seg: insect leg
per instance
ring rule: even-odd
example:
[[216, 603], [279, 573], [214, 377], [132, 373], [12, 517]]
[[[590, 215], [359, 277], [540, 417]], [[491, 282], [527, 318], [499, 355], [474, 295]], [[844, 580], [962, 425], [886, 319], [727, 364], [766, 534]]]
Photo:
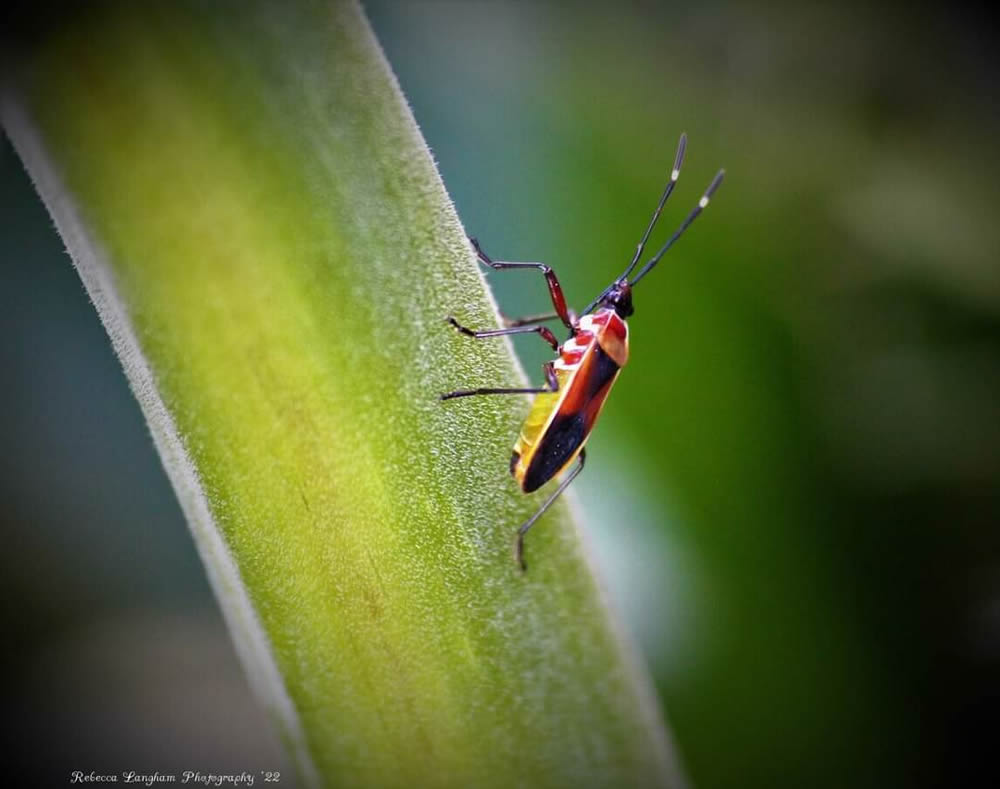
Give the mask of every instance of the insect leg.
[[494, 261], [483, 251], [477, 239], [470, 237], [471, 242], [481, 263], [496, 270], [533, 268], [543, 273], [556, 314], [564, 324], [571, 331], [575, 329], [575, 320], [566, 303], [561, 286], [554, 272], [548, 265], [537, 262], [520, 262]]
[[538, 333], [541, 338], [551, 345], [554, 350], [558, 350], [559, 344], [552, 332], [547, 327], [540, 325], [528, 325], [489, 330], [473, 330], [459, 324], [454, 317], [449, 316], [447, 320], [452, 326], [465, 335], [477, 338], [486, 338], [509, 335], [531, 333]]
[[500, 314], [504, 327], [513, 327], [539, 323], [555, 319], [561, 317], [554, 312], [532, 315], [519, 318], [510, 318], [501, 312]]
[[523, 388], [479, 388], [467, 390], [458, 390], [440, 395], [441, 401], [463, 397], [494, 394], [534, 394], [558, 391], [559, 385], [552, 362], [546, 362], [543, 366], [547, 386], [543, 387]]
[[542, 505], [532, 517], [519, 527], [516, 537], [514, 549], [514, 555], [523, 572], [527, 568], [524, 559], [524, 535], [566, 489], [584, 467], [586, 453], [585, 449], [581, 449], [577, 464], [572, 471], [559, 485], [555, 491]]

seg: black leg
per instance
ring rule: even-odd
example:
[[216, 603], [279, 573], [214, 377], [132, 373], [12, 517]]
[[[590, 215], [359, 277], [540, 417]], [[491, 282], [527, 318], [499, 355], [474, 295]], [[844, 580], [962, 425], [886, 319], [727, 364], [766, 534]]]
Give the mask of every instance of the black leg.
[[477, 338], [486, 338], [509, 335], [531, 333], [538, 333], [541, 338], [551, 345], [554, 350], [558, 350], [559, 344], [552, 332], [546, 327], [539, 325], [528, 325], [489, 330], [473, 330], [460, 325], [454, 317], [449, 316], [447, 320], [454, 327], [465, 335]]
[[527, 568], [524, 559], [524, 548], [523, 543], [525, 534], [565, 490], [584, 467], [586, 454], [585, 449], [581, 449], [578, 459], [578, 463], [565, 479], [561, 482], [555, 491], [542, 505], [532, 517], [519, 527], [516, 537], [514, 549], [514, 555], [523, 572]]
[[[501, 312], [500, 316], [505, 327], [514, 327], [540, 323], [559, 318], [558, 314], [554, 312], [549, 313], [545, 313], [517, 318], [510, 318]], [[570, 316], [573, 317], [571, 311]]]
[[477, 239], [470, 237], [471, 242], [481, 263], [496, 270], [509, 269], [524, 269], [531, 268], [541, 271], [545, 278], [556, 314], [568, 329], [575, 331], [574, 317], [568, 308], [560, 284], [553, 270], [546, 264], [535, 262], [520, 262], [494, 261], [483, 251]]
[[458, 390], [440, 395], [441, 401], [452, 399], [471, 396], [501, 394], [528, 394], [549, 393], [558, 391], [558, 381], [552, 362], [546, 362], [543, 366], [547, 386], [543, 387], [525, 388], [479, 388], [467, 390]]

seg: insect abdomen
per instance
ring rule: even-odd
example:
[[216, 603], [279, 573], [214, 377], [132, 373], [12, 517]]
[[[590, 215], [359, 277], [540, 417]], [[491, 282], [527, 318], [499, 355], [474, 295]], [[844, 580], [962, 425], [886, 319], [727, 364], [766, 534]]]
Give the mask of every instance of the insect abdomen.
[[538, 443], [541, 439], [559, 403], [572, 381], [572, 372], [557, 369], [556, 375], [559, 386], [559, 392], [537, 394], [533, 402], [531, 410], [522, 427], [511, 458], [510, 472], [524, 489], [525, 475]]
[[525, 492], [532, 492], [556, 475], [575, 458], [586, 441], [614, 381], [628, 357], [628, 331], [626, 323], [610, 310], [602, 310], [592, 316], [584, 316], [574, 337], [562, 346], [555, 370], [559, 386], [558, 392], [537, 394], [514, 448], [510, 470]]
[[587, 435], [585, 416], [580, 413], [557, 413], [545, 433], [542, 442], [535, 452], [522, 482], [522, 491], [529, 493], [539, 488], [554, 476], [576, 453], [582, 445]]
[[538, 445], [530, 460], [522, 482], [522, 488], [526, 493], [535, 490], [554, 476], [575, 457], [585, 442], [611, 387], [621, 368], [599, 344], [595, 344], [560, 404], [557, 411], [539, 440]]

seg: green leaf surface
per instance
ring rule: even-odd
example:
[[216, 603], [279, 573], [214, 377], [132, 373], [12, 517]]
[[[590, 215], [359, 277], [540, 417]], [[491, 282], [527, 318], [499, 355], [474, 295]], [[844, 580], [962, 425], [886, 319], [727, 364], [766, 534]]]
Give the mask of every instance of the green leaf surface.
[[[529, 572], [521, 574], [510, 555], [514, 530], [549, 491], [526, 498], [506, 472], [511, 445], [528, 405], [523, 398], [485, 398], [439, 403], [438, 393], [472, 385], [513, 386], [524, 380], [507, 343], [461, 337], [443, 319], [452, 313], [471, 326], [496, 326], [497, 315], [433, 162], [360, 10], [354, 3], [261, 3], [110, 5], [75, 14], [15, 51], [3, 97], [3, 122], [54, 219], [117, 350], [176, 490], [252, 683], [272, 713], [306, 783], [334, 786], [640, 786], [681, 784], [647, 680], [615, 627], [565, 503], [554, 508], [528, 537]], [[516, 272], [526, 287], [544, 287], [535, 273]]]

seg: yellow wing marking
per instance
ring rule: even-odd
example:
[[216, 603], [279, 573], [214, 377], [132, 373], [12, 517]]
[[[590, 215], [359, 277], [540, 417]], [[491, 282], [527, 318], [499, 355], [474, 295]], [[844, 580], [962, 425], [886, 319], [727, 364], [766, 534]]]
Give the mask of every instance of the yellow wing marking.
[[512, 468], [512, 472], [519, 483], [522, 482], [537, 443], [559, 408], [560, 403], [569, 390], [572, 379], [579, 368], [572, 370], [555, 370], [559, 386], [557, 392], [544, 392], [536, 395], [530, 412], [523, 425], [513, 450], [519, 457], [517, 464]]

